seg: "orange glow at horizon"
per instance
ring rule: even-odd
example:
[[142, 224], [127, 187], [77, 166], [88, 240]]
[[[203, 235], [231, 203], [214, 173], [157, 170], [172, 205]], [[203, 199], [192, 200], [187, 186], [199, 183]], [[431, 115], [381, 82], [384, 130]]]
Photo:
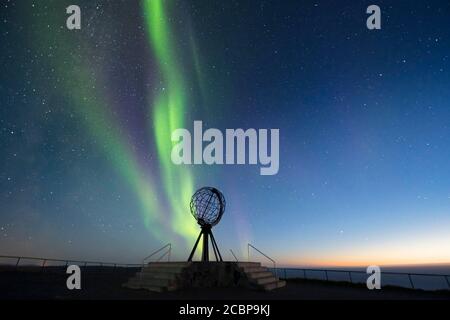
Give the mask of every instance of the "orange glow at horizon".
[[443, 264], [450, 264], [450, 236], [440, 237], [415, 238], [413, 242], [411, 239], [404, 239], [397, 241], [378, 243], [373, 243], [367, 246], [361, 245], [351, 248], [346, 247], [332, 252], [311, 252], [303, 254], [301, 257], [279, 257], [280, 265], [293, 266], [337, 267], [366, 267], [370, 265], [389, 266], [418, 265]]

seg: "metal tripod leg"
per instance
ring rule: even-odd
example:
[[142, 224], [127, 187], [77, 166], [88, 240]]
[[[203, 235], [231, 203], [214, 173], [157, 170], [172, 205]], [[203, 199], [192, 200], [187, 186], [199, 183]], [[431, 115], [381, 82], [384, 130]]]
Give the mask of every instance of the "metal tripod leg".
[[202, 235], [202, 231], [201, 231], [194, 246], [193, 250], [192, 250], [188, 260], [188, 262], [191, 262], [195, 253], [197, 247], [199, 242]]
[[206, 230], [202, 229], [203, 239], [202, 257], [202, 261], [204, 262], [208, 262], [209, 260], [209, 244], [208, 246], [209, 240], [209, 230]]
[[215, 248], [217, 247], [215, 246], [213, 241], [211, 240], [213, 239], [212, 230], [210, 233], [211, 241], [215, 257], [217, 262], [219, 261], [218, 255], [217, 254], [217, 250], [219, 250]]
[[214, 237], [211, 231], [211, 238], [213, 246], [214, 247], [217, 249], [217, 252], [219, 256], [220, 260], [221, 263], [223, 260], [218, 247]]

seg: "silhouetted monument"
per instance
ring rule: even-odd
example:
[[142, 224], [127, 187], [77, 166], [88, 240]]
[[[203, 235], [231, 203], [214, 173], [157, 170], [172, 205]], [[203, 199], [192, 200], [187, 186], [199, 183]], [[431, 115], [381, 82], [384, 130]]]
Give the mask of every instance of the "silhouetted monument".
[[[222, 193], [214, 187], [204, 187], [195, 192], [191, 199], [190, 206], [190, 211], [200, 226], [201, 230], [188, 260], [183, 262], [150, 262], [142, 267], [138, 273], [127, 281], [124, 286], [128, 288], [139, 289], [145, 289], [157, 292], [171, 291], [188, 288], [223, 287], [241, 287], [269, 291], [285, 286], [286, 282], [278, 279], [277, 275], [257, 262], [250, 262], [232, 261], [224, 262], [211, 230], [216, 225], [220, 222], [225, 210], [225, 199]], [[203, 244], [201, 262], [191, 261], [203, 236]], [[209, 239], [211, 239], [212, 248], [217, 262], [209, 262]]]
[[211, 187], [204, 187], [195, 192], [191, 199], [190, 208], [191, 213], [197, 221], [201, 228], [201, 230], [196, 242], [190, 255], [188, 261], [192, 261], [194, 255], [200, 240], [203, 236], [203, 245], [201, 262], [209, 262], [209, 238], [210, 238], [216, 261], [223, 261], [222, 257], [212, 232], [212, 227], [219, 223], [225, 210], [225, 199], [222, 193], [218, 189]]

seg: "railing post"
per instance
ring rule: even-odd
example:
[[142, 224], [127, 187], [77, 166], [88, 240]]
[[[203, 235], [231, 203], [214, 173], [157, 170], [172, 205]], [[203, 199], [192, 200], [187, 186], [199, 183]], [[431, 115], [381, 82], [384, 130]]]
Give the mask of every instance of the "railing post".
[[277, 279], [278, 281], [278, 272], [276, 267], [276, 263], [274, 261], [274, 266], [275, 276]]
[[450, 288], [450, 283], [448, 277], [449, 276], [444, 276], [445, 279], [447, 283], [449, 290]]
[[229, 249], [234, 258], [235, 258], [236, 262], [240, 262], [239, 261], [232, 250], [233, 249]]
[[287, 280], [287, 270], [285, 267], [284, 270], [285, 280]]
[[153, 252], [148, 256], [142, 260], [142, 264], [144, 265], [148, 259], [152, 257], [158, 253], [162, 251], [165, 253], [159, 258], [158, 262], [162, 259], [167, 255], [168, 255], [168, 259], [170, 262], [170, 256], [172, 247], [171, 243], [169, 243], [164, 246]]
[[248, 242], [247, 248], [248, 254], [247, 258], [248, 256], [247, 261], [248, 262], [250, 262], [250, 245]]
[[354, 283], [353, 282], [351, 271], [349, 271], [349, 275], [350, 283]]
[[307, 279], [306, 275], [306, 271], [307, 270], [303, 269], [304, 277], [304, 279]]
[[325, 270], [326, 281], [329, 281], [328, 274], [327, 270]]
[[44, 272], [45, 264], [46, 264], [46, 260], [44, 259], [42, 264], [41, 271], [42, 272]]
[[250, 248], [251, 247], [256, 251], [262, 255], [269, 260], [272, 261], [274, 267], [275, 275], [278, 279], [278, 273], [276, 265], [276, 261], [271, 258], [261, 251], [249, 243], [248, 244], [248, 260], [249, 262]]
[[17, 260], [15, 268], [16, 268], [17, 271], [21, 258], [20, 259], [20, 256]]
[[411, 286], [412, 289], [415, 289], [414, 284], [412, 279], [411, 274], [408, 274], [408, 276]]

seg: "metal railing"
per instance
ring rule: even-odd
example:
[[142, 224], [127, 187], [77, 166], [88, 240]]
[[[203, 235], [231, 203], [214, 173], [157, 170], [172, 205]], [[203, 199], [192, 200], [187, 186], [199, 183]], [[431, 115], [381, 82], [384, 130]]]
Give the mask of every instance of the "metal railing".
[[[0, 268], [3, 266], [17, 271], [21, 267], [39, 267], [42, 272], [47, 268], [56, 267], [63, 267], [67, 268], [70, 264], [76, 264], [82, 267], [92, 266], [103, 267], [111, 267], [113, 271], [117, 268], [143, 267], [148, 259], [163, 251], [163, 253], [156, 261], [160, 261], [166, 256], [170, 262], [172, 245], [170, 243], [153, 252], [143, 260], [142, 264], [132, 263], [104, 262], [83, 260], [59, 259], [21, 256], [4, 256], [0, 255], [0, 259], [9, 259], [14, 261], [10, 264], [0, 264]], [[248, 261], [250, 261], [250, 248], [255, 250], [273, 263], [273, 270], [276, 276], [283, 275], [285, 279], [301, 279], [312, 280], [341, 281], [353, 283], [364, 283], [368, 275], [365, 271], [336, 269], [293, 268], [277, 268], [274, 260], [249, 243], [248, 246]], [[418, 285], [419, 279], [431, 278], [444, 280], [447, 288], [446, 290], [450, 290], [450, 274], [418, 273], [395, 272], [389, 271], [382, 271], [382, 275], [394, 276], [404, 280], [410, 285], [396, 285], [403, 287], [408, 287], [412, 289], [417, 289], [421, 286]], [[345, 274], [344, 279], [332, 279], [332, 274]], [[311, 273], [318, 273], [322, 275], [322, 280], [317, 277], [311, 276]], [[23, 264], [27, 261], [37, 262], [34, 264]], [[230, 251], [236, 260], [238, 260], [231, 248]], [[48, 265], [55, 262], [61, 264], [57, 265]], [[362, 280], [357, 279], [358, 274]], [[382, 279], [382, 284], [387, 282]], [[292, 274], [289, 277], [288, 273]]]
[[167, 254], [168, 259], [168, 263], [170, 261], [172, 245], [169, 243], [164, 246], [156, 250], [142, 260], [141, 268], [141, 272], [139, 274], [140, 279], [142, 280], [143, 274], [144, 268], [145, 270], [146, 261], [147, 261], [158, 253], [163, 252], [162, 255], [154, 262], [158, 262], [161, 261]]
[[[26, 265], [32, 267], [41, 267], [41, 270], [45, 270], [46, 267], [68, 267], [70, 263], [85, 267], [90, 266], [111, 267], [115, 268], [120, 267], [139, 267], [141, 264], [127, 264], [115, 262], [105, 262], [93, 261], [81, 260], [61, 259], [45, 258], [22, 256], [0, 256], [0, 259], [10, 259], [15, 261], [12, 265], [15, 270], [17, 270], [21, 267], [25, 267], [23, 263], [25, 261], [34, 261], [39, 263], [34, 264], [30, 264]], [[52, 262], [61, 263], [61, 265], [53, 266], [47, 265]], [[5, 264], [3, 265], [7, 267], [11, 265]]]
[[276, 265], [276, 261], [271, 258], [261, 251], [252, 245], [253, 244], [248, 243], [247, 250], [248, 256], [247, 258], [249, 262], [250, 260], [250, 248], [254, 249], [256, 251], [268, 259], [272, 262], [274, 267], [273, 267], [275, 274], [275, 275], [278, 279], [278, 273]]
[[[75, 264], [81, 267], [93, 266], [102, 267], [111, 267], [115, 268], [122, 267], [136, 267], [138, 268], [144, 266], [146, 261], [151, 258], [158, 253], [164, 250], [163, 254], [155, 261], [157, 262], [161, 261], [166, 255], [169, 262], [171, 258], [171, 254], [172, 246], [170, 243], [153, 252], [148, 256], [142, 260], [142, 263], [130, 263], [108, 262], [93, 261], [85, 260], [63, 259], [59, 259], [40, 257], [18, 256], [0, 255], [0, 259], [14, 260], [13, 264], [4, 264], [0, 263], [0, 267], [12, 268], [17, 271], [21, 267], [40, 267], [42, 271], [47, 267], [63, 267], [67, 268], [71, 264]], [[25, 265], [23, 261], [31, 261], [36, 263], [29, 263]], [[48, 265], [51, 263], [60, 263], [56, 265]]]
[[229, 249], [231, 253], [236, 261], [237, 262], [239, 262], [238, 258], [237, 258], [232, 249]]
[[[284, 275], [284, 279], [295, 278], [310, 280], [340, 281], [348, 282], [353, 283], [363, 283], [363, 281], [355, 281], [355, 278], [351, 275], [364, 275], [364, 280], [371, 274], [368, 274], [364, 271], [352, 270], [330, 269], [319, 269], [297, 268], [277, 268], [280, 274]], [[425, 278], [431, 278], [445, 280], [446, 285], [448, 290], [450, 290], [450, 275], [446, 274], [422, 273], [413, 273], [385, 271], [381, 271], [381, 275], [388, 275], [403, 278], [403, 280], [407, 280], [410, 289], [417, 289], [418, 287], [414, 280], [417, 280], [418, 277]], [[330, 279], [330, 274], [334, 274], [340, 273], [341, 274], [345, 274], [349, 277], [342, 279], [336, 280]], [[308, 277], [308, 272], [310, 273], [314, 272], [316, 273], [321, 273], [326, 279], [319, 279], [316, 277]], [[292, 271], [296, 271], [296, 276], [288, 277], [287, 273], [290, 271], [292, 274]], [[301, 277], [297, 276], [300, 272], [303, 276]]]
[[172, 246], [171, 243], [169, 243], [164, 246], [153, 252], [142, 260], [142, 267], [144, 267], [147, 261], [154, 256], [162, 251], [163, 251], [163, 254], [154, 262], [160, 262], [167, 254], [168, 260], [166, 261], [170, 262]]

